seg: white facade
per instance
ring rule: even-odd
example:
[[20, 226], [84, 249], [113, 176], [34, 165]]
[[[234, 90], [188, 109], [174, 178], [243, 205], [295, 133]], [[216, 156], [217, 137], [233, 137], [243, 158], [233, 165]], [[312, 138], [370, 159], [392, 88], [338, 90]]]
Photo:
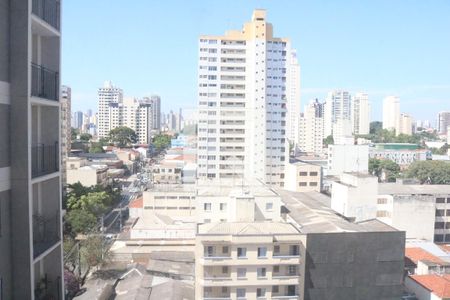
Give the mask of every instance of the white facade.
[[201, 36], [199, 43], [199, 90], [198, 161], [198, 176], [200, 181], [208, 180], [221, 182], [253, 178], [259, 179], [266, 183], [282, 186], [284, 182], [284, 164], [287, 159], [289, 149], [286, 136], [287, 90], [291, 74], [287, 72], [289, 68], [289, 56], [292, 50], [290, 42], [286, 39], [274, 38], [272, 32], [272, 25], [265, 20], [265, 11], [256, 9], [251, 22], [245, 24], [242, 31], [229, 31], [223, 36]]
[[339, 120], [349, 120], [351, 123], [351, 97], [348, 91], [340, 90], [335, 90], [328, 93], [325, 104], [324, 121], [324, 136], [327, 137], [333, 134], [333, 125]]
[[289, 74], [288, 79], [286, 90], [287, 90], [287, 101], [286, 124], [286, 135], [288, 139], [296, 148], [299, 142], [299, 128], [300, 106], [300, 66], [297, 59], [297, 54], [295, 50], [292, 50], [289, 56], [289, 64], [286, 72]]
[[399, 127], [400, 109], [400, 101], [399, 97], [393, 96], [389, 96], [383, 99], [383, 129], [394, 130], [398, 131]]
[[340, 181], [336, 181], [332, 183], [331, 208], [342, 215], [349, 218], [355, 218], [356, 222], [373, 219], [376, 218], [377, 212], [378, 177], [365, 174], [351, 173], [343, 173], [340, 177]]
[[448, 134], [448, 128], [450, 125], [450, 112], [448, 111], [443, 111], [438, 113], [437, 124], [437, 130], [439, 134]]
[[353, 133], [357, 135], [364, 135], [369, 134], [370, 130], [371, 112], [371, 108], [368, 95], [367, 93], [356, 93], [352, 98], [352, 119]]
[[116, 123], [112, 123], [111, 120], [118, 123], [118, 114], [111, 117], [110, 104], [117, 104], [122, 102], [123, 94], [122, 90], [120, 88], [114, 87], [110, 81], [107, 81], [102, 88], [99, 88], [98, 93], [98, 133], [99, 137], [107, 137], [110, 131]]
[[327, 175], [340, 175], [346, 172], [368, 173], [369, 149], [369, 145], [328, 145], [328, 169]]
[[312, 102], [305, 106], [304, 112], [300, 119], [299, 138], [299, 150], [303, 152], [321, 154], [323, 151], [324, 127], [324, 121], [323, 112], [324, 104], [318, 102], [317, 98], [315, 102]]

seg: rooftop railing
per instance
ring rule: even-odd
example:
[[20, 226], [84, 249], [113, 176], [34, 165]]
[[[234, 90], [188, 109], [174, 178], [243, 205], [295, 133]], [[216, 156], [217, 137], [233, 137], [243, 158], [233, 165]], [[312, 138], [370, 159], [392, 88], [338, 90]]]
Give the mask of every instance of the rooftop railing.
[[32, 147], [32, 178], [33, 178], [53, 173], [59, 171], [59, 157], [58, 159], [59, 151], [59, 145], [56, 141], [53, 145], [49, 145], [39, 144]]
[[31, 95], [34, 96], [50, 100], [59, 101], [59, 73], [37, 64], [32, 63], [31, 67], [32, 69], [32, 84]]

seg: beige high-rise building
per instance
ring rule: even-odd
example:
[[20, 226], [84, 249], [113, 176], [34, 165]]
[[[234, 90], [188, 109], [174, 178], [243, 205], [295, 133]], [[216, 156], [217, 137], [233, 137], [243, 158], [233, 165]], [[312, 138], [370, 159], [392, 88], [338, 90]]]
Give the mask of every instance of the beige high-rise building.
[[323, 118], [324, 104], [320, 103], [317, 99], [305, 106], [304, 112], [300, 119], [299, 137], [299, 150], [303, 152], [320, 154], [323, 150], [324, 128], [324, 116]]
[[61, 2], [57, 0], [38, 1], [34, 0], [0, 0], [0, 300], [64, 299], [64, 288], [62, 242], [61, 183], [60, 162], [61, 144], [66, 142], [61, 140], [61, 111], [60, 77], [61, 33], [60, 28]]
[[383, 99], [383, 129], [394, 130], [398, 133], [400, 117], [400, 101], [399, 97], [393, 96], [389, 96]]
[[286, 117], [291, 95], [297, 95], [298, 90], [289, 87], [297, 73], [290, 70], [299, 67], [291, 62], [293, 50], [288, 39], [274, 37], [272, 25], [266, 21], [266, 12], [262, 10], [254, 10], [251, 22], [245, 23], [242, 30], [229, 30], [222, 36], [202, 35], [199, 41], [199, 84], [198, 167], [198, 176], [200, 181], [231, 182], [235, 179], [258, 179], [266, 183], [279, 186], [284, 185], [284, 164], [288, 160], [289, 150], [286, 123]]
[[413, 126], [413, 119], [410, 115], [403, 113], [401, 113], [399, 120], [399, 125], [398, 129], [397, 134], [401, 134], [412, 135], [413, 131], [412, 132]]

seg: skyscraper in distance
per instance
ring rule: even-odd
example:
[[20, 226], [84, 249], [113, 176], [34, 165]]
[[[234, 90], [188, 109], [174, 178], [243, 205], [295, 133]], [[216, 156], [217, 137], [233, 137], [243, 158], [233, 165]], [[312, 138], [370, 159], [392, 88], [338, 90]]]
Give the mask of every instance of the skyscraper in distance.
[[443, 135], [447, 134], [447, 129], [449, 125], [450, 127], [450, 111], [442, 111], [438, 113], [437, 126], [437, 130], [439, 134], [443, 134]]
[[395, 96], [389, 96], [383, 99], [383, 129], [394, 130], [395, 129], [397, 133], [399, 129], [400, 115], [400, 101], [399, 97]]
[[97, 129], [99, 137], [108, 137], [110, 130], [114, 128], [114, 125], [110, 122], [119, 122], [118, 115], [110, 115], [110, 104], [115, 105], [122, 102], [123, 98], [123, 92], [120, 88], [113, 86], [112, 81], [106, 81], [102, 87], [98, 89], [98, 127]]
[[286, 132], [286, 121], [288, 90], [288, 84], [291, 80], [291, 73], [286, 71], [290, 68], [290, 56], [293, 50], [288, 39], [274, 37], [272, 24], [266, 22], [266, 10], [254, 10], [251, 22], [245, 23], [242, 30], [229, 30], [222, 36], [202, 35], [199, 41], [199, 85], [198, 174], [199, 180], [212, 180], [223, 182], [238, 179], [258, 179], [265, 183], [280, 186], [284, 186], [284, 166], [289, 154]]
[[351, 99], [352, 111], [351, 117], [352, 121], [353, 133], [357, 135], [364, 135], [369, 134], [370, 130], [370, 123], [371, 119], [370, 115], [371, 113], [371, 109], [368, 94], [360, 92], [355, 94]]
[[324, 109], [324, 136], [326, 137], [333, 134], [333, 128], [338, 122], [339, 128], [343, 128], [342, 124], [346, 124], [345, 128], [349, 128], [351, 132], [350, 126], [346, 126], [351, 120], [351, 97], [349, 92], [344, 90], [333, 90], [328, 93], [325, 104]]
[[287, 71], [283, 70], [284, 73], [289, 74], [286, 88], [287, 105], [286, 120], [286, 132], [287, 138], [292, 145], [297, 146], [299, 142], [299, 129], [300, 107], [300, 66], [297, 57], [297, 52], [294, 50], [292, 50], [287, 57], [288, 62], [286, 70]]

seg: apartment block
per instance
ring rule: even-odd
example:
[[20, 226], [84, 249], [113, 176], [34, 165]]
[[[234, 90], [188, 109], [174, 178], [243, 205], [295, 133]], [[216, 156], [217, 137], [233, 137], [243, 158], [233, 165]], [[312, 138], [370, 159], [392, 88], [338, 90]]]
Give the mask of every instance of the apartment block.
[[442, 111], [438, 113], [437, 122], [437, 130], [439, 134], [444, 134], [442, 135], [448, 134], [448, 128], [450, 125], [450, 112], [448, 111]]
[[229, 30], [222, 36], [202, 35], [199, 41], [199, 74], [198, 103], [199, 113], [198, 136], [198, 176], [200, 181], [230, 182], [237, 178], [258, 179], [266, 183], [281, 187], [284, 183], [284, 166], [287, 159], [289, 150], [286, 133], [286, 119], [288, 98], [295, 94], [287, 90], [289, 83], [293, 82], [291, 76], [296, 73], [289, 69], [294, 66], [290, 60], [293, 49], [288, 39], [274, 37], [272, 24], [266, 22], [266, 12], [262, 10], [254, 10], [251, 22], [245, 23], [242, 30]]
[[298, 146], [300, 151], [310, 153], [319, 154], [323, 153], [324, 125], [324, 104], [319, 102], [317, 98], [316, 100], [306, 105], [303, 113], [300, 118], [299, 133], [299, 144]]
[[303, 299], [303, 285], [305, 257], [304, 238], [292, 224], [277, 222], [231, 222], [229, 223], [215, 223], [199, 225], [196, 240], [195, 249], [196, 263], [195, 267], [196, 279], [196, 285], [195, 289], [196, 299], [282, 299]]
[[194, 187], [182, 185], [155, 185], [153, 188], [143, 192], [143, 219], [155, 214], [167, 216], [176, 220], [191, 219], [195, 220], [196, 212], [196, 192]]
[[400, 101], [399, 97], [393, 96], [389, 96], [383, 99], [383, 129], [394, 130], [398, 133], [400, 124]]
[[401, 112], [399, 119], [399, 125], [398, 134], [412, 135], [413, 131], [413, 126], [414, 122], [412, 116], [408, 114], [402, 113]]
[[[350, 126], [349, 129], [351, 132], [351, 96], [349, 92], [344, 90], [335, 90], [329, 92], [326, 99], [324, 110], [324, 135], [325, 137], [336, 134], [333, 131], [335, 126], [337, 122], [341, 124], [349, 122]], [[343, 127], [340, 124], [339, 127]]]
[[86, 159], [70, 157], [66, 162], [66, 166], [67, 184], [71, 184], [80, 183], [84, 186], [97, 186], [95, 185], [106, 186], [108, 183], [108, 166], [104, 164], [88, 164], [88, 161]]
[[60, 101], [61, 105], [60, 109], [61, 129], [61, 167], [62, 165], [61, 174], [63, 187], [66, 183], [66, 162], [67, 158], [70, 153], [71, 149], [71, 88], [67, 86], [61, 86], [61, 96]]
[[123, 98], [123, 93], [122, 89], [113, 86], [112, 81], [106, 81], [102, 87], [98, 89], [98, 135], [100, 138], [104, 137], [108, 137], [110, 130], [118, 126], [120, 123], [118, 111], [111, 115], [110, 109], [110, 105], [114, 105], [122, 102]]
[[308, 192], [313, 191], [320, 192], [322, 189], [322, 166], [314, 164], [303, 161], [292, 160], [288, 163], [286, 167], [285, 184], [285, 189], [291, 191], [304, 192]]
[[61, 150], [60, 99], [60, 1], [17, 0], [13, 1], [0, 0], [0, 254], [0, 298], [9, 300], [36, 299], [43, 297], [58, 299], [64, 299], [63, 265], [62, 260], [61, 193], [60, 154]]
[[352, 111], [351, 120], [352, 118], [353, 133], [357, 135], [364, 135], [369, 134], [370, 130], [371, 112], [371, 108], [368, 95], [369, 94], [360, 92], [355, 94], [352, 98], [352, 104], [351, 102]]

